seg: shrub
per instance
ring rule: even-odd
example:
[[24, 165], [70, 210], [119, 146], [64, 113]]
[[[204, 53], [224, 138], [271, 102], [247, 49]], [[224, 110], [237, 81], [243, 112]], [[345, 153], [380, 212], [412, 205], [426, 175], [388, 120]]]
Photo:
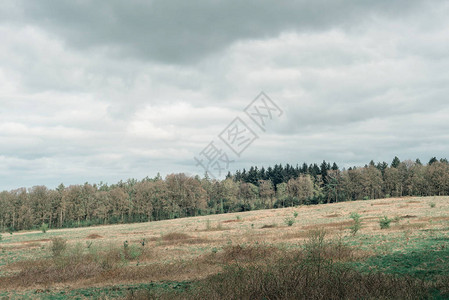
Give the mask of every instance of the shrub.
[[353, 219], [354, 223], [349, 227], [351, 231], [351, 234], [354, 235], [361, 229], [361, 222], [360, 218], [361, 216], [357, 213], [351, 213], [350, 218]]
[[44, 233], [46, 233], [48, 229], [48, 224], [44, 223], [42, 223], [41, 227], [40, 225], [40, 230]]
[[312, 263], [316, 263], [321, 264], [324, 258], [324, 252], [327, 245], [325, 239], [326, 231], [323, 229], [315, 229], [317, 230], [312, 230], [308, 232], [308, 240], [305, 242], [304, 247], [306, 255]]
[[295, 219], [298, 215], [298, 213], [296, 210], [293, 214], [293, 215]]
[[379, 224], [381, 229], [386, 229], [390, 228], [390, 224], [392, 220], [390, 219], [386, 216], [385, 216], [379, 220]]
[[223, 272], [209, 277], [200, 283], [198, 288], [191, 290], [192, 295], [178, 294], [180, 299], [318, 299], [425, 299], [428, 291], [426, 284], [422, 281], [382, 274], [363, 274], [342, 265], [329, 263], [325, 268], [311, 264], [306, 260], [298, 259], [294, 261], [283, 260], [265, 265], [246, 266], [232, 265], [225, 267]]
[[369, 196], [365, 196], [364, 195], [363, 200], [370, 200], [370, 197]]
[[0, 233], [0, 241], [2, 241], [2, 235]]
[[293, 218], [286, 218], [284, 221], [285, 224], [290, 227], [291, 226], [295, 223], [295, 219]]
[[129, 245], [128, 241], [125, 241], [123, 244], [123, 251], [124, 255], [122, 256], [127, 257], [128, 257]]
[[58, 257], [59, 257], [65, 252], [66, 248], [66, 240], [61, 238], [53, 238], [51, 241], [51, 249], [53, 257], [57, 258]]
[[[325, 241], [325, 230], [314, 230], [309, 233], [309, 238], [303, 251], [291, 253], [285, 253], [273, 260], [262, 259], [259, 264], [255, 259], [253, 264], [241, 264], [237, 263], [225, 264], [223, 271], [199, 281], [194, 288], [177, 291], [173, 289], [152, 297], [147, 291], [138, 298], [128, 298], [132, 299], [261, 299], [403, 299], [425, 299], [429, 291], [427, 283], [421, 280], [417, 280], [378, 273], [363, 273], [340, 263], [333, 263], [331, 259], [335, 257], [333, 248], [338, 248], [338, 244], [333, 244]], [[261, 254], [261, 249], [236, 246], [226, 249], [234, 260], [241, 260], [248, 257], [266, 257], [270, 252]]]
[[432, 202], [430, 202], [429, 205], [431, 208], [435, 208], [436, 207], [436, 203]]
[[142, 254], [142, 248], [137, 245], [130, 245], [125, 253], [125, 258], [128, 260], [134, 260], [139, 259]]

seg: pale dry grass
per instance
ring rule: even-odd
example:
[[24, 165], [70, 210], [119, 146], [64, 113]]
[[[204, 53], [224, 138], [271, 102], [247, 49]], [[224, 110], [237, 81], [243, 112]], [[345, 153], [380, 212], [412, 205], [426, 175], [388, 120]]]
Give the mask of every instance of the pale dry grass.
[[[98, 248], [110, 246], [121, 247], [126, 240], [130, 245], [139, 245], [145, 240], [145, 247], [152, 248], [152, 255], [140, 261], [138, 266], [129, 266], [120, 271], [116, 271], [116, 277], [106, 275], [102, 283], [100, 279], [92, 280], [78, 279], [70, 284], [74, 286], [89, 286], [125, 282], [144, 282], [150, 280], [184, 280], [196, 278], [187, 268], [178, 275], [170, 275], [170, 272], [181, 271], [172, 264], [180, 262], [195, 262], [203, 266], [201, 270], [195, 269], [200, 277], [216, 272], [220, 268], [213, 264], [209, 265], [205, 262], [196, 260], [206, 257], [218, 249], [220, 251], [230, 245], [251, 245], [267, 243], [273, 246], [302, 243], [307, 237], [309, 230], [325, 228], [330, 239], [342, 234], [349, 234], [349, 227], [352, 223], [350, 213], [357, 212], [361, 215], [362, 227], [357, 234], [391, 234], [406, 230], [421, 230], [425, 228], [437, 228], [449, 220], [449, 197], [432, 197], [430, 198], [396, 198], [347, 202], [290, 208], [222, 214], [135, 224], [111, 225], [71, 229], [49, 230], [45, 235], [37, 231], [15, 232], [12, 236], [4, 234], [1, 247], [10, 250], [20, 249], [20, 255], [25, 259], [35, 256], [37, 260], [45, 255], [52, 235], [67, 239], [69, 247], [79, 244], [91, 243]], [[382, 216], [399, 217], [399, 222], [392, 224], [390, 230], [380, 230], [379, 220]], [[298, 214], [292, 227], [284, 226], [284, 219], [293, 217], [295, 211]], [[162, 275], [157, 276], [149, 270], [149, 266], [160, 270]], [[136, 275], [125, 275], [125, 269], [141, 275], [141, 279]], [[0, 266], [0, 275], [12, 265]], [[429, 201], [435, 202], [437, 208], [431, 209], [428, 204]], [[208, 220], [212, 229], [207, 229]], [[167, 270], [163, 269], [162, 265], [167, 265]], [[41, 252], [38, 247], [45, 247]]]

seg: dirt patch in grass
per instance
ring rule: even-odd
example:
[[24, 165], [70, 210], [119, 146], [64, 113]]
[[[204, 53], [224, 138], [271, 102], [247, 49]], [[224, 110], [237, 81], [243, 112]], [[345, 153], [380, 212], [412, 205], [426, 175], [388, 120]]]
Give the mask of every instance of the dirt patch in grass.
[[28, 249], [40, 247], [43, 245], [40, 243], [29, 242], [27, 243], [15, 245], [9, 246], [11, 245], [5, 245], [4, 249], [13, 250]]
[[266, 224], [262, 226], [261, 229], [274, 228], [278, 227], [277, 226], [277, 224]]
[[352, 220], [348, 220], [348, 221], [335, 222], [323, 224], [309, 225], [302, 227], [307, 230], [312, 230], [324, 228], [329, 229], [338, 229], [343, 228], [349, 226], [353, 224], [353, 222]]
[[184, 240], [192, 238], [190, 235], [184, 233], [172, 232], [173, 233], [169, 233], [162, 236], [162, 240], [165, 241]]
[[362, 218], [362, 221], [378, 220], [379, 220], [380, 217], [378, 216], [374, 216], [372, 217], [366, 217]]
[[327, 215], [324, 217], [329, 218], [335, 218], [341, 216], [341, 215], [336, 213], [334, 214]]
[[403, 216], [399, 217], [402, 219], [418, 218], [416, 217], [418, 216], [412, 215], [405, 215]]
[[91, 234], [89, 235], [85, 238], [90, 239], [97, 239], [102, 238], [104, 237], [98, 234]]
[[413, 229], [421, 229], [425, 227], [426, 227], [427, 223], [409, 223], [405, 224], [401, 224], [396, 227], [402, 230]]
[[22, 244], [26, 244], [40, 242], [48, 242], [51, 240], [49, 239], [38, 239], [40, 240], [35, 240], [27, 241], [19, 242]]
[[436, 217], [422, 217], [417, 220], [427, 222], [431, 221], [433, 222], [436, 221], [449, 221], [449, 216], [440, 216]]
[[422, 202], [420, 201], [414, 200], [411, 200], [406, 202], [407, 203], [413, 204], [420, 203]]
[[177, 240], [165, 241], [164, 240], [163, 245], [171, 245], [188, 244], [203, 244], [210, 243], [211, 241], [211, 240], [204, 238], [190, 238], [192, 239], [181, 240]]
[[378, 206], [389, 205], [393, 203], [387, 203], [384, 202], [380, 203], [372, 203], [371, 206]]
[[242, 222], [242, 220], [234, 219], [236, 220], [228, 220], [221, 222], [224, 223], [231, 223]]
[[39, 240], [21, 241], [23, 242], [12, 243], [8, 245], [4, 245], [5, 247], [3, 248], [12, 250], [15, 249], [26, 249], [38, 247], [42, 246], [42, 243], [48, 242], [51, 240], [49, 239], [39, 239]]
[[291, 232], [285, 233], [281, 235], [281, 239], [288, 239], [286, 240], [295, 239], [304, 239], [308, 237], [309, 236], [309, 232], [307, 231], [299, 231], [297, 232]]
[[232, 228], [226, 227], [221, 226], [221, 223], [219, 223], [215, 226], [206, 227], [205, 229], [195, 230], [198, 231], [208, 232], [217, 231], [222, 231], [229, 230]]
[[431, 220], [434, 221], [449, 221], [449, 216], [441, 216], [437, 217], [432, 217]]
[[151, 241], [158, 241], [162, 242], [162, 245], [169, 245], [188, 244], [197, 244], [208, 243], [212, 241], [210, 239], [204, 238], [194, 237], [184, 233], [173, 232], [161, 236], [160, 238], [156, 237], [149, 239]]

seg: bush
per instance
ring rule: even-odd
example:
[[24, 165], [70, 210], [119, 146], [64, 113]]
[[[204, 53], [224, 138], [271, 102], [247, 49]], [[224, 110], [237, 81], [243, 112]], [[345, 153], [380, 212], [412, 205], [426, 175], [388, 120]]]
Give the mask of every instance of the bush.
[[137, 245], [130, 245], [126, 250], [124, 254], [125, 254], [125, 259], [128, 260], [138, 260], [140, 256], [141, 256], [143, 251], [142, 248]]
[[430, 204], [429, 202], [429, 206], [432, 208], [435, 208], [436, 207], [436, 203], [432, 202]]
[[354, 224], [349, 227], [351, 231], [351, 234], [354, 235], [361, 229], [361, 222], [360, 218], [361, 216], [357, 213], [351, 213], [350, 218], [354, 220]]
[[2, 235], [0, 233], [0, 241], [2, 241]]
[[295, 223], [295, 219], [293, 218], [286, 218], [284, 221], [285, 224], [290, 227], [291, 226]]
[[386, 229], [390, 228], [390, 224], [392, 220], [390, 219], [386, 216], [385, 216], [379, 220], [379, 224], [381, 229]]
[[266, 265], [245, 266], [233, 265], [225, 267], [223, 272], [209, 277], [200, 283], [197, 289], [192, 289], [190, 297], [185, 294], [178, 294], [180, 299], [425, 299], [428, 292], [426, 284], [422, 281], [405, 278], [400, 278], [389, 275], [380, 274], [363, 274], [342, 265], [329, 263], [324, 266], [312, 265], [306, 260], [299, 258], [294, 261], [282, 260]]
[[[339, 245], [330, 243], [325, 240], [325, 230], [314, 230], [309, 233], [309, 239], [306, 243], [303, 251], [291, 253], [285, 253], [276, 259], [267, 261], [263, 259], [258, 263], [249, 264], [229, 263], [225, 265], [223, 271], [199, 281], [193, 288], [180, 291], [172, 290], [151, 297], [148, 291], [137, 298], [128, 299], [255, 299], [378, 299], [426, 299], [429, 292], [428, 284], [421, 280], [417, 280], [378, 273], [362, 273], [343, 264], [332, 261], [335, 256], [335, 252]], [[242, 253], [251, 249], [235, 246], [231, 249], [233, 254], [238, 254], [239, 259], [243, 258]], [[265, 257], [270, 253], [265, 253], [260, 257]]]
[[48, 229], [48, 224], [44, 223], [42, 223], [41, 227], [40, 225], [40, 230], [44, 233], [46, 233]]
[[293, 215], [295, 219], [298, 215], [298, 213], [296, 210], [293, 214]]
[[66, 240], [61, 238], [53, 238], [51, 241], [51, 249], [53, 257], [55, 258], [59, 257], [65, 252], [66, 248]]
[[304, 248], [306, 256], [310, 261], [310, 263], [318, 264], [322, 264], [324, 261], [324, 252], [328, 245], [325, 240], [326, 231], [323, 229], [315, 229], [317, 230], [312, 230], [308, 232], [308, 240], [304, 243]]

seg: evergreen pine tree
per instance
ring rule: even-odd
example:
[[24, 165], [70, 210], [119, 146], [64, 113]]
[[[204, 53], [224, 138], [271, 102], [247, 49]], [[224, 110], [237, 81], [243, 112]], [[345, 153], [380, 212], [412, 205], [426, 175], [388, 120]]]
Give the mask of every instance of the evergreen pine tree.
[[391, 165], [392, 168], [398, 168], [401, 162], [399, 158], [396, 156], [395, 157], [392, 162]]
[[309, 171], [308, 165], [305, 163], [304, 162], [301, 169], [301, 173], [303, 174], [307, 174]]
[[[327, 184], [328, 165], [324, 159], [320, 167], [320, 173], [322, 176], [322, 177], [324, 184]], [[330, 170], [330, 167], [329, 168]]]
[[432, 165], [434, 163], [438, 161], [436, 157], [432, 157], [429, 161], [428, 165]]
[[339, 170], [339, 169], [338, 165], [334, 162], [331, 169], [335, 171], [338, 170]]

